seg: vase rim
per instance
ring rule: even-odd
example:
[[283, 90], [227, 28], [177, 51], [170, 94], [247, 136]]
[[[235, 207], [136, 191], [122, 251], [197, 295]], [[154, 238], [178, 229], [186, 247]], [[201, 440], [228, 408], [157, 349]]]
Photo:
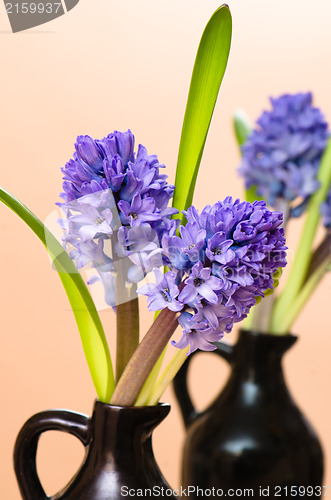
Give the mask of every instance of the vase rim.
[[238, 332], [242, 335], [248, 335], [258, 337], [272, 338], [281, 339], [290, 339], [297, 340], [298, 336], [297, 335], [290, 332], [285, 334], [277, 334], [273, 333], [261, 332], [258, 331], [253, 329], [241, 328]]
[[108, 408], [109, 410], [118, 411], [123, 411], [127, 410], [134, 411], [144, 410], [148, 412], [149, 411], [153, 411], [157, 408], [163, 409], [163, 408], [169, 412], [171, 408], [170, 404], [166, 402], [160, 402], [156, 405], [138, 406], [127, 406], [111, 405], [113, 404], [103, 402], [98, 399], [95, 399], [94, 404], [94, 408], [98, 407], [101, 408]]

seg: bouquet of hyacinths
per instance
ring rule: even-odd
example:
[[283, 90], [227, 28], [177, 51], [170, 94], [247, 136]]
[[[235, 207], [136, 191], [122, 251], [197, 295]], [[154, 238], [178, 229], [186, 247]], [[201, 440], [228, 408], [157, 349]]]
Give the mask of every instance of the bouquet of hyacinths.
[[[281, 212], [268, 210], [264, 201], [242, 202], [228, 197], [198, 211], [192, 204], [193, 192], [200, 162], [219, 88], [225, 71], [231, 41], [231, 16], [227, 6], [222, 6], [212, 16], [201, 39], [193, 72], [179, 150], [175, 187], [169, 184], [156, 155], [149, 155], [141, 144], [136, 151], [132, 131], [112, 133], [98, 141], [88, 136], [78, 136], [73, 157], [63, 168], [64, 176], [60, 223], [64, 231], [64, 248], [31, 212], [6, 191], [0, 189], [0, 199], [29, 225], [46, 246], [65, 288], [76, 319], [88, 364], [99, 399], [104, 402], [122, 406], [155, 404], [186, 358], [187, 354], [197, 349], [214, 350], [215, 345], [232, 326], [246, 317], [257, 300], [275, 286], [274, 273], [286, 264], [285, 242]], [[117, 333], [116, 371], [114, 375], [109, 348], [97, 310], [80, 273], [86, 266], [93, 270], [88, 284], [100, 281], [104, 287], [106, 303], [116, 311]], [[138, 293], [146, 296], [149, 310], [159, 312], [147, 333], [140, 340]], [[179, 324], [182, 331], [181, 339], [172, 341], [176, 354], [158, 378], [163, 353]], [[140, 283], [152, 270], [155, 276], [155, 282]], [[168, 206], [173, 198], [173, 207]]]
[[[331, 144], [329, 137], [328, 125], [321, 111], [312, 105], [312, 93], [300, 93], [295, 95], [286, 94], [271, 100], [271, 110], [263, 112], [253, 130], [244, 113], [239, 111], [235, 114], [234, 123], [236, 136], [242, 153], [241, 165], [238, 172], [245, 178], [247, 200], [258, 198], [265, 200], [268, 206], [281, 210], [284, 214], [284, 223], [285, 231], [290, 220], [305, 215], [305, 221], [299, 243], [288, 278], [281, 293], [271, 295], [253, 309], [245, 325], [257, 331], [278, 334], [288, 333], [298, 315], [329, 267], [331, 260], [330, 244], [331, 240], [331, 193], [330, 189], [331, 175]], [[316, 233], [321, 222], [325, 225], [326, 231], [321, 241], [316, 243]]]
[[[172, 341], [172, 345], [184, 351], [170, 363], [170, 369], [176, 372], [185, 359], [186, 355], [198, 349], [209, 351], [215, 349], [213, 342], [221, 340], [225, 332], [230, 332], [234, 323], [242, 320], [256, 302], [256, 297], [263, 296], [265, 291], [273, 287], [273, 274], [286, 263], [284, 231], [280, 228], [283, 214], [269, 211], [263, 201], [241, 202], [230, 197], [204, 208], [201, 213], [192, 205], [184, 213], [187, 223], [183, 226], [176, 217], [178, 209], [168, 207], [175, 188], [167, 183], [167, 176], [160, 173], [161, 165], [155, 155], [149, 155], [141, 144], [134, 153], [134, 137], [130, 130], [124, 133], [116, 131], [101, 140], [93, 140], [90, 136], [78, 137], [74, 156], [63, 169], [64, 179], [62, 198], [66, 201], [61, 206], [65, 214], [61, 224], [65, 231], [65, 242], [73, 247], [70, 254], [79, 269], [90, 264], [95, 272], [90, 281], [101, 280], [105, 290], [105, 301], [117, 310], [117, 355], [116, 374], [117, 386], [110, 402], [120, 405], [134, 405], [147, 378], [179, 324], [183, 330], [179, 342]], [[148, 310], [161, 312], [139, 345], [137, 292], [147, 296]], [[163, 386], [162, 381], [150, 394], [140, 394], [138, 404], [155, 403]], [[139, 287], [139, 282], [153, 270], [156, 282]], [[166, 266], [167, 270], [164, 275], [160, 268]]]

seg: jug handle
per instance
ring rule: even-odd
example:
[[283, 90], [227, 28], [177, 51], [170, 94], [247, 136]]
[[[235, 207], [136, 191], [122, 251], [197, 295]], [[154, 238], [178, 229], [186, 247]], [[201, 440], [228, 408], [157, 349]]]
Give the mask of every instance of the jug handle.
[[[187, 359], [177, 374], [174, 380], [174, 391], [182, 413], [185, 427], [187, 428], [198, 418], [200, 414], [194, 406], [188, 390], [187, 379], [188, 370], [190, 363], [195, 355], [202, 352], [198, 350], [192, 353]], [[216, 350], [210, 351], [220, 356], [230, 364], [233, 362], [234, 346], [223, 342], [215, 342]]]
[[[90, 440], [90, 418], [84, 415], [66, 410], [48, 410], [37, 414], [31, 417], [23, 426], [16, 440], [14, 451], [14, 466], [17, 479], [23, 500], [50, 500], [50, 496], [47, 496], [40, 482], [36, 467], [36, 456], [39, 438], [42, 433], [52, 430], [61, 431], [71, 434], [78, 438], [86, 448]], [[61, 497], [55, 496], [60, 500]]]

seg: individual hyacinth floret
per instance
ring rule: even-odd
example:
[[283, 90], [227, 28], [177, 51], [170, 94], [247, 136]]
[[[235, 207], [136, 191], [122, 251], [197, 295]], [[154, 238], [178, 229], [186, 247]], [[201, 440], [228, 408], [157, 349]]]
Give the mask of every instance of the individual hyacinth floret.
[[160, 271], [155, 270], [157, 283], [144, 285], [138, 292], [147, 296], [149, 310], [158, 310], [167, 307], [173, 311], [180, 311], [179, 322], [183, 328], [183, 334], [179, 342], [172, 342], [178, 349], [190, 346], [189, 353], [197, 349], [210, 350], [215, 348], [212, 343], [222, 338], [225, 332], [229, 332], [235, 322], [240, 321], [246, 317], [250, 309], [256, 302], [256, 297], [262, 297], [267, 290], [274, 288], [273, 275], [277, 269], [286, 265], [286, 251], [284, 231], [281, 227], [283, 217], [281, 212], [268, 210], [264, 201], [244, 202], [227, 197], [224, 201], [204, 208], [200, 214], [192, 205], [185, 213], [188, 222], [185, 227], [180, 226], [179, 230], [180, 236], [164, 233], [162, 240], [162, 250], [164, 262], [170, 269], [161, 280]]
[[[175, 187], [168, 184], [166, 175], [160, 173], [160, 169], [165, 166], [158, 161], [157, 155], [148, 155], [146, 148], [140, 144], [136, 155], [134, 151], [134, 137], [130, 130], [124, 133], [116, 131], [101, 140], [95, 140], [88, 136], [79, 136], [76, 142], [74, 155], [62, 170], [64, 177], [62, 197], [65, 203], [59, 204], [66, 215], [60, 222], [65, 232], [64, 242], [72, 247], [71, 256], [75, 259], [78, 269], [89, 265], [97, 270], [98, 276], [105, 288], [106, 301], [110, 305], [116, 305], [115, 288], [114, 280], [119, 268], [118, 263], [126, 258], [126, 265], [122, 265], [120, 273], [124, 271], [123, 282], [139, 282], [153, 267], [162, 265], [160, 254], [160, 244], [164, 231], [171, 235], [176, 229], [176, 222], [170, 220], [170, 216], [179, 212], [168, 206]], [[90, 282], [97, 280], [95, 275]]]
[[277, 207], [279, 200], [284, 200], [290, 207], [290, 215], [297, 216], [301, 214], [304, 209], [311, 194], [315, 192], [319, 185], [317, 178], [318, 167], [329, 136], [328, 126], [320, 110], [312, 105], [312, 93], [299, 93], [297, 94], [286, 94], [279, 97], [270, 99], [272, 107], [271, 111], [264, 111], [258, 120], [256, 129], [251, 133], [246, 142], [242, 147], [242, 161], [239, 171], [245, 179], [247, 189], [255, 185], [257, 193], [263, 197], [270, 206]]

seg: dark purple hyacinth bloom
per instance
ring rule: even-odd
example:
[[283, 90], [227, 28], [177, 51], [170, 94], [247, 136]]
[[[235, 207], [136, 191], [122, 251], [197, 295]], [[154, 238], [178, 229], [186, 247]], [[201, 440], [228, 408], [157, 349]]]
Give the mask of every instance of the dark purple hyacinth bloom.
[[116, 131], [100, 140], [95, 140], [88, 136], [78, 136], [73, 157], [62, 170], [64, 177], [62, 197], [65, 203], [59, 204], [65, 213], [65, 218], [60, 222], [65, 232], [64, 242], [72, 247], [71, 254], [79, 267], [89, 265], [95, 268], [106, 289], [106, 298], [109, 305], [116, 305], [113, 269], [109, 269], [109, 262], [115, 262], [124, 258], [129, 259], [130, 264], [126, 265], [127, 273], [123, 278], [124, 282], [138, 282], [157, 265], [161, 265], [160, 244], [163, 234], [174, 234], [177, 226], [175, 222], [170, 220], [170, 216], [179, 212], [175, 209], [167, 207], [175, 188], [167, 183], [167, 176], [159, 172], [165, 166], [158, 161], [157, 155], [148, 155], [146, 148], [140, 144], [136, 155], [134, 151], [134, 137], [129, 129], [126, 133]]
[[[205, 350], [215, 349], [211, 343], [222, 338], [225, 332], [230, 332], [234, 322], [240, 321], [246, 317], [250, 309], [256, 302], [256, 297], [263, 296], [265, 291], [274, 286], [273, 275], [279, 267], [286, 266], [286, 251], [284, 231], [281, 227], [283, 217], [280, 212], [268, 210], [264, 201], [244, 202], [227, 197], [224, 201], [204, 208], [200, 214], [194, 207], [190, 207], [185, 214], [188, 221], [187, 226], [178, 228], [181, 236], [165, 233], [162, 239], [163, 258], [170, 271], [165, 274], [164, 281], [168, 276], [179, 287], [168, 298], [171, 303], [171, 310], [182, 311], [178, 321], [184, 328], [183, 335], [179, 342], [172, 344], [182, 349], [190, 345], [189, 353], [199, 348]], [[148, 296], [148, 304], [153, 304], [153, 310], [168, 307], [166, 300], [160, 300], [160, 285], [141, 288], [138, 292]], [[197, 249], [194, 260], [190, 254], [196, 244]]]
[[242, 161], [239, 171], [245, 179], [246, 187], [256, 186], [257, 193], [265, 199], [268, 205], [275, 207], [278, 199], [284, 200], [289, 204], [292, 216], [297, 216], [301, 214], [305, 207], [309, 197], [319, 186], [316, 176], [322, 154], [325, 148], [329, 135], [328, 126], [320, 110], [312, 106], [312, 93], [299, 93], [294, 95], [286, 94], [279, 97], [270, 99], [272, 107], [271, 111], [264, 111], [257, 121], [257, 126], [242, 147]]

